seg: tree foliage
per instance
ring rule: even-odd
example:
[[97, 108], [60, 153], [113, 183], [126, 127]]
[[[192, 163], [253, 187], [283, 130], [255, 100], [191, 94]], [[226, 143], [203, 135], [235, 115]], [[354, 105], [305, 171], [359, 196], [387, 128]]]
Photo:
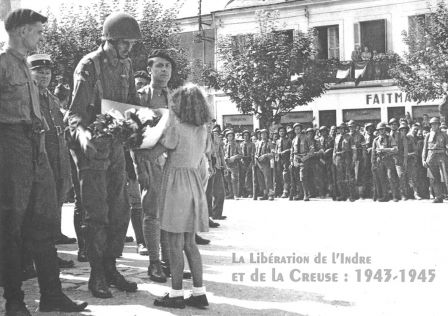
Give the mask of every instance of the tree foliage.
[[207, 85], [224, 91], [236, 105], [239, 111], [245, 114], [256, 114], [263, 126], [268, 126], [273, 122], [279, 122], [280, 118], [298, 106], [307, 104], [324, 92], [326, 88], [325, 82], [325, 67], [314, 61], [314, 51], [313, 47], [314, 35], [313, 31], [306, 33], [295, 31], [293, 38], [286, 32], [278, 31], [278, 12], [258, 11], [257, 16], [259, 27], [259, 33], [235, 37], [227, 37], [219, 39], [217, 47], [218, 61], [218, 72], [209, 69], [204, 72]]
[[187, 77], [190, 71], [186, 55], [180, 47], [178, 38], [179, 26], [176, 19], [180, 5], [180, 0], [172, 8], [166, 8], [157, 0], [101, 0], [82, 5], [73, 4], [69, 5], [62, 3], [57, 13], [48, 11], [49, 20], [45, 27], [45, 39], [38, 52], [50, 53], [55, 64], [54, 76], [57, 80], [72, 83], [72, 78], [75, 67], [84, 55], [97, 49], [101, 42], [102, 25], [107, 16], [113, 12], [120, 11], [125, 12], [135, 17], [140, 25], [143, 39], [134, 46], [131, 52], [131, 58], [133, 62], [134, 70], [146, 70], [147, 55], [154, 49], [168, 49], [171, 55], [177, 64], [177, 71], [170, 82], [171, 87], [178, 87]]
[[447, 94], [448, 66], [448, 8], [444, 1], [439, 1], [435, 7], [429, 7], [431, 13], [415, 17], [416, 23], [413, 27], [410, 27], [409, 32], [403, 31], [404, 41], [408, 48], [408, 52], [405, 53], [401, 59], [397, 55], [390, 72], [400, 88], [418, 102], [442, 98]]

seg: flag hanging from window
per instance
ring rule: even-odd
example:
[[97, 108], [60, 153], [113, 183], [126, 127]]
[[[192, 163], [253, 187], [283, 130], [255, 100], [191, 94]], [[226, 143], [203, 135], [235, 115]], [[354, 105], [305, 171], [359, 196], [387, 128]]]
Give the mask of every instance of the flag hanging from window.
[[336, 79], [338, 79], [337, 83], [341, 83], [342, 82], [350, 77], [350, 72], [351, 68], [349, 63], [346, 64], [342, 64], [342, 63], [338, 65], [336, 76]]
[[368, 64], [368, 61], [364, 61], [360, 62], [355, 62], [354, 65], [354, 69], [355, 85], [357, 86], [361, 80], [365, 75]]

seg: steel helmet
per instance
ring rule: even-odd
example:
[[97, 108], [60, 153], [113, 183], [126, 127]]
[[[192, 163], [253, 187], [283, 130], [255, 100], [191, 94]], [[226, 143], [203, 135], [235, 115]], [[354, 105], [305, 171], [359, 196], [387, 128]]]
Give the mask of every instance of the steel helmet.
[[320, 127], [319, 130], [320, 131], [328, 131], [328, 127], [324, 125]]
[[138, 23], [135, 18], [125, 13], [119, 12], [110, 14], [105, 20], [103, 26], [102, 40], [116, 40], [120, 39], [131, 40], [140, 40], [142, 37]]
[[242, 133], [243, 138], [245, 134], [249, 134], [247, 135], [251, 136], [251, 134], [249, 130], [244, 130]]
[[440, 124], [440, 119], [437, 117], [432, 117], [429, 122], [431, 124], [436, 124], [434, 123], [439, 124]]
[[377, 124], [376, 128], [377, 130], [382, 129], [386, 129], [387, 127], [386, 123], [382, 122], [381, 122]]
[[302, 124], [300, 123], [296, 123], [293, 125], [293, 129], [296, 129], [294, 128], [298, 127], [302, 128]]
[[343, 122], [341, 123], [336, 127], [339, 128], [345, 128], [343, 129], [347, 128], [347, 125]]
[[389, 123], [390, 125], [396, 123], [398, 124], [398, 120], [395, 118], [393, 118], [389, 120]]
[[347, 124], [348, 127], [356, 126], [356, 122], [354, 120], [350, 120]]
[[399, 127], [398, 129], [401, 130], [401, 129], [405, 129], [409, 130], [409, 127], [407, 123], [403, 122], [402, 122]]

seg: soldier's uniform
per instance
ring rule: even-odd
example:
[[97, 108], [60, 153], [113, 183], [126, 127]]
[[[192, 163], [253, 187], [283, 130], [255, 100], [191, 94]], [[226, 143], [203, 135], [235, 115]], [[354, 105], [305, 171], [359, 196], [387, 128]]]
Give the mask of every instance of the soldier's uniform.
[[[406, 137], [405, 143], [407, 144], [407, 148], [406, 167], [406, 191], [408, 184], [413, 192], [414, 198], [420, 199], [418, 194], [417, 185], [417, 175], [418, 165], [417, 167], [418, 153], [417, 142], [412, 134], [408, 133]], [[404, 196], [405, 199], [411, 196], [413, 194], [407, 192], [407, 196]], [[402, 128], [401, 125], [399, 129], [404, 128], [404, 124]]]
[[[228, 140], [224, 148], [225, 160], [227, 166], [230, 171], [230, 175], [228, 177], [230, 183], [231, 181], [231, 187], [233, 194], [233, 198], [238, 198], [240, 185], [239, 180], [239, 172], [240, 166], [241, 150], [239, 145], [234, 138], [233, 140]], [[235, 135], [233, 131], [228, 131], [226, 134], [226, 138], [230, 134]]]
[[[263, 192], [263, 196], [261, 199], [265, 200], [269, 198], [269, 200], [274, 200], [274, 194], [272, 177], [271, 164], [270, 160], [272, 159], [274, 149], [270, 140], [265, 140], [267, 141], [260, 140], [256, 145], [254, 160], [255, 173], [260, 191]], [[265, 130], [261, 130], [259, 134], [268, 132]], [[256, 196], [256, 192], [254, 192], [254, 197]]]
[[[398, 152], [398, 147], [394, 138], [386, 134], [377, 136], [373, 143], [371, 160], [372, 168], [376, 174], [379, 181], [379, 189], [382, 197], [378, 200], [383, 202], [388, 200], [387, 177], [393, 197], [394, 201], [399, 201], [399, 193], [398, 180], [395, 171], [394, 155]], [[376, 129], [386, 129], [386, 124], [384, 123], [379, 123]]]
[[[399, 186], [400, 190], [400, 195], [404, 195], [406, 190], [404, 189], [406, 184], [406, 178], [403, 157], [404, 159], [404, 151], [408, 149], [404, 146], [403, 142], [403, 138], [399, 131], [391, 129], [390, 135], [394, 140], [397, 145], [398, 152], [392, 155], [395, 167], [395, 172], [398, 179]], [[398, 119], [392, 118], [389, 122], [389, 126], [393, 124], [398, 124]]]
[[341, 123], [338, 127], [341, 131], [341, 133], [337, 134], [334, 145], [333, 160], [336, 167], [336, 179], [340, 195], [337, 199], [345, 201], [350, 196], [350, 201], [354, 201], [354, 170], [353, 165], [357, 158], [357, 150], [353, 138], [347, 133], [345, 124]]
[[[323, 178], [324, 180], [324, 186], [325, 190], [324, 195], [328, 192], [333, 199], [337, 198], [336, 197], [336, 182], [335, 175], [332, 158], [334, 147], [334, 140], [331, 136], [327, 135], [326, 136], [322, 135], [319, 139], [319, 145], [321, 153], [320, 154], [320, 158], [323, 162], [324, 174]], [[321, 133], [329, 130], [325, 125], [320, 128]]]
[[290, 160], [291, 166], [291, 173], [292, 179], [291, 183], [290, 200], [292, 195], [294, 200], [304, 199], [309, 200], [310, 187], [311, 167], [310, 159], [314, 153], [314, 141], [305, 135], [299, 133], [293, 140], [291, 146]]
[[[286, 135], [286, 128], [284, 137], [281, 137], [276, 141], [275, 148], [276, 175], [277, 175], [275, 184], [276, 188], [274, 188], [276, 193], [282, 191], [282, 197], [288, 197], [289, 193], [290, 185], [290, 173], [289, 175], [290, 159], [291, 141]], [[282, 126], [278, 129], [283, 128]], [[280, 187], [284, 187], [281, 189]]]
[[[447, 176], [447, 165], [448, 135], [444, 133], [437, 127], [436, 131], [431, 130], [425, 137], [422, 158], [423, 165], [427, 167], [431, 184], [433, 188], [435, 197], [434, 202], [437, 203], [443, 203], [442, 179], [445, 184], [448, 182]], [[436, 124], [440, 124], [440, 120], [437, 118], [433, 118], [429, 121], [431, 125]]]
[[[356, 148], [357, 153], [356, 157], [356, 161], [354, 161], [354, 169], [353, 173], [355, 178], [355, 185], [359, 187], [362, 195], [365, 188], [365, 174], [367, 170], [366, 167], [366, 160], [368, 160], [367, 154], [366, 143], [364, 136], [358, 131], [354, 130], [349, 132], [350, 135], [353, 139], [354, 144]], [[356, 126], [356, 123], [354, 121], [350, 121], [347, 126]]]
[[[83, 207], [86, 213], [86, 234], [88, 258], [92, 269], [89, 287], [94, 295], [100, 297], [110, 297], [111, 295], [103, 281], [114, 284], [122, 290], [135, 291], [137, 287], [135, 283], [126, 282], [116, 269], [115, 262], [122, 252], [127, 229], [130, 218], [130, 211], [126, 187], [126, 176], [124, 148], [120, 140], [109, 136], [102, 136], [90, 140], [96, 150], [95, 154], [89, 157], [83, 151], [78, 144], [74, 144], [71, 149], [73, 158], [78, 170]], [[80, 128], [86, 128], [95, 121], [97, 115], [101, 113], [101, 103], [103, 99], [138, 105], [139, 101], [135, 87], [132, 66], [130, 58], [120, 60], [113, 48], [105, 51], [103, 43], [96, 51], [85, 56], [79, 63], [74, 74], [74, 87], [72, 103], [69, 112], [69, 120], [72, 138], [77, 139]], [[108, 16], [105, 22], [105, 30], [107, 23], [136, 21], [127, 15], [119, 13]], [[138, 25], [131, 26], [138, 29]]]
[[220, 129], [215, 127], [213, 130], [212, 157], [212, 162], [215, 172], [209, 179], [206, 191], [209, 214], [214, 219], [222, 219], [223, 210], [223, 206], [225, 198], [224, 180], [224, 176], [223, 172], [226, 168], [224, 156], [224, 144], [220, 139], [215, 133], [219, 133]]
[[364, 126], [366, 131], [364, 135], [366, 145], [367, 159], [365, 159], [364, 174], [364, 181], [365, 187], [363, 197], [365, 198], [369, 198], [373, 197], [375, 201], [378, 197], [376, 190], [375, 181], [372, 172], [371, 155], [374, 138], [373, 131], [368, 133], [367, 128], [375, 129], [373, 123], [368, 123]]
[[[241, 172], [242, 174], [240, 179], [242, 180], [240, 184], [240, 190], [242, 190], [244, 196], [252, 197], [253, 189], [253, 185], [252, 172], [254, 160], [256, 145], [249, 139], [247, 142], [246, 140], [241, 143], [240, 146], [242, 156], [241, 163]], [[249, 134], [250, 137], [250, 131], [245, 130], [241, 135]]]

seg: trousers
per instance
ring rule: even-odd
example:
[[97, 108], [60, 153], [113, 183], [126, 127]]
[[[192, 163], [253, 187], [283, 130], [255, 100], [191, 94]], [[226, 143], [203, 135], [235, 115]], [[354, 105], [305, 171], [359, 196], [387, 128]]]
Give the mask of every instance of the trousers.
[[223, 212], [223, 208], [225, 197], [224, 180], [223, 169], [216, 169], [215, 173], [209, 178], [206, 193], [207, 200], [209, 212], [209, 216], [216, 218], [222, 216]]

